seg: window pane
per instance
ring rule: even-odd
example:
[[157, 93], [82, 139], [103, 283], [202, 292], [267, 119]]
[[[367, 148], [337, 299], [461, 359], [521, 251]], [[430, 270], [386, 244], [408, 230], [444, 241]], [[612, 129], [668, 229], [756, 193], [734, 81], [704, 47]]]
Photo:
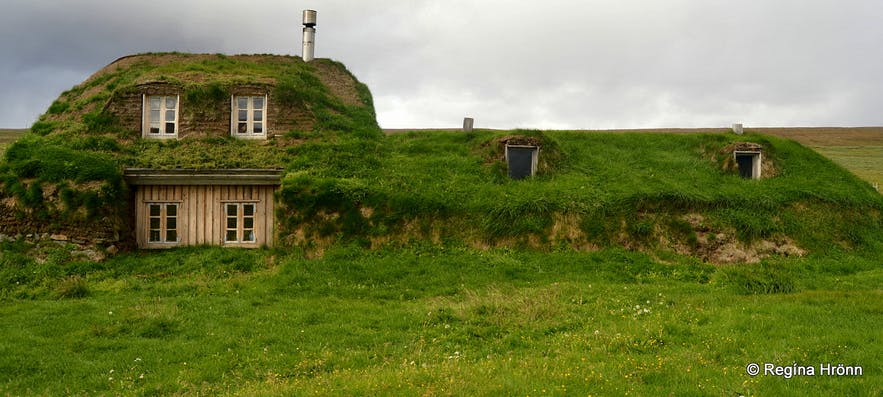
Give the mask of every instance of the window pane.
[[262, 97], [253, 97], [253, 107], [256, 109], [263, 109], [264, 104], [263, 106], [264, 98]]
[[247, 217], [243, 219], [243, 228], [246, 229], [253, 229], [254, 227], [254, 218], [252, 217]]
[[237, 104], [239, 109], [247, 109], [248, 105], [248, 97], [237, 97]]
[[167, 110], [165, 113], [165, 121], [170, 122], [175, 121], [175, 111], [173, 110]]
[[254, 123], [254, 133], [257, 134], [263, 133], [262, 123], [258, 122], [256, 123]]
[[175, 109], [176, 107], [177, 98], [173, 96], [166, 97], [166, 101], [165, 99], [167, 109]]
[[237, 132], [241, 134], [244, 134], [248, 132], [247, 125], [247, 123], [238, 123]]
[[158, 217], [151, 217], [149, 223], [149, 228], [152, 229], [159, 229], [160, 227], [160, 218]]
[[254, 212], [255, 205], [253, 204], [243, 204], [243, 210], [244, 216], [253, 216]]
[[175, 132], [175, 123], [173, 122], [168, 122], [170, 123], [166, 123], [165, 133], [168, 134], [174, 134]]
[[168, 230], [166, 234], [166, 242], [176, 242], [177, 240], [177, 234], [175, 230]]
[[235, 230], [230, 230], [226, 232], [225, 242], [226, 241], [237, 241], [237, 237], [236, 232]]
[[168, 230], [172, 230], [177, 229], [177, 224], [176, 219], [175, 217], [171, 217], [166, 219], [166, 227]]
[[160, 240], [160, 231], [158, 230], [151, 230], [149, 234], [149, 241], [152, 242], [159, 242]]
[[243, 241], [254, 242], [255, 240], [255, 235], [254, 231], [246, 231], [244, 232]]
[[152, 96], [148, 98], [151, 110], [158, 110], [160, 109], [161, 101], [161, 97]]
[[247, 121], [247, 117], [248, 112], [245, 110], [239, 110], [238, 112], [238, 116], [237, 120], [242, 122]]
[[257, 111], [254, 111], [254, 121], [263, 121], [263, 117], [262, 116], [263, 112], [259, 110], [255, 110]]
[[177, 214], [177, 205], [171, 204], [172, 205], [167, 205], [166, 209], [167, 213], [167, 216], [172, 217], [176, 216]]
[[227, 207], [226, 212], [228, 216], [236, 216], [238, 213], [238, 208], [236, 204], [227, 204]]
[[156, 109], [157, 110], [151, 110], [150, 113], [149, 120], [152, 122], [160, 122], [160, 110]]
[[237, 225], [237, 218], [235, 217], [228, 217], [227, 220], [227, 228], [230, 229], [236, 229]]
[[160, 205], [156, 204], [151, 204], [153, 205], [149, 205], [149, 213], [151, 217], [158, 216], [156, 217], [160, 216]]

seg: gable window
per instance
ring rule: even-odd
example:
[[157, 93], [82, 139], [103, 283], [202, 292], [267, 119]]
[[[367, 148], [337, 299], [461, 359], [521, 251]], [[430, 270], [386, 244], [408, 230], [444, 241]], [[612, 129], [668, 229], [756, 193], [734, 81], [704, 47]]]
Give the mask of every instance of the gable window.
[[150, 203], [148, 206], [148, 243], [179, 243], [178, 230], [178, 204], [166, 203]]
[[245, 138], [266, 137], [266, 96], [233, 96], [233, 109], [231, 131], [231, 135], [238, 137]]
[[144, 131], [143, 136], [153, 138], [173, 138], [177, 137], [178, 131], [178, 96], [163, 96], [151, 95], [144, 98]]
[[256, 243], [255, 228], [255, 203], [225, 203], [225, 243]]

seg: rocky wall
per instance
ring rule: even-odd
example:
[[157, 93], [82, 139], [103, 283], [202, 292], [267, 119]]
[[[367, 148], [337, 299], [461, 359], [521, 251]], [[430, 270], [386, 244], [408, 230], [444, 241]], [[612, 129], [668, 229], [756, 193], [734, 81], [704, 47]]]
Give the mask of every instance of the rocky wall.
[[225, 137], [230, 136], [232, 112], [232, 103], [231, 99], [233, 95], [267, 95], [267, 126], [270, 137], [294, 130], [308, 131], [312, 129], [316, 119], [309, 110], [296, 106], [284, 106], [277, 101], [271, 85], [247, 85], [237, 86], [227, 89], [225, 95], [215, 96], [206, 96], [188, 95], [182, 87], [165, 83], [152, 83], [139, 86], [134, 90], [116, 93], [105, 106], [105, 111], [116, 117], [121, 128], [138, 133], [132, 138], [141, 136], [143, 111], [143, 95], [179, 95], [179, 116], [178, 138], [196, 137]]

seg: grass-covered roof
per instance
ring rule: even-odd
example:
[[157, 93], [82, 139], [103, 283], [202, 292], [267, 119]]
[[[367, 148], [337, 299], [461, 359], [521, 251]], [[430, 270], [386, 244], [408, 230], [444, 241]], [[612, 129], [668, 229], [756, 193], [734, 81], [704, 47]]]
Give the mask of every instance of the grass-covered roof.
[[[272, 55], [241, 55], [161, 53], [136, 55], [120, 58], [97, 72], [82, 83], [63, 93], [31, 129], [32, 133], [9, 150], [10, 161], [22, 157], [20, 151], [26, 151], [23, 157], [32, 157], [27, 147], [50, 147], [56, 151], [95, 152], [87, 155], [110, 160], [122, 166], [164, 168], [271, 168], [284, 166], [282, 147], [297, 143], [309, 137], [331, 137], [339, 135], [377, 136], [380, 132], [376, 122], [370, 91], [340, 64], [324, 58], [305, 64], [299, 57]], [[199, 104], [215, 96], [229, 98], [229, 90], [241, 86], [257, 85], [266, 87], [282, 105], [304, 111], [309, 129], [275, 131], [276, 137], [271, 144], [238, 141], [217, 136], [163, 143], [139, 139], [140, 131], [123, 127], [108, 109], [118, 97], [137, 90], [144, 84], [161, 84], [176, 86], [191, 106], [181, 112], [199, 112]], [[60, 157], [76, 157], [76, 153], [66, 153]]]

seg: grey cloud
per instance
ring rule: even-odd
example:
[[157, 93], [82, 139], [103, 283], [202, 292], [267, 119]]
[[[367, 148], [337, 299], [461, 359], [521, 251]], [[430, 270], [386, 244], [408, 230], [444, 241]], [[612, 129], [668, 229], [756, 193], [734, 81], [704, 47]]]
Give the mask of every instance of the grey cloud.
[[735, 121], [753, 125], [880, 125], [883, 55], [878, 48], [883, 32], [883, 7], [875, 0], [785, 0], [769, 1], [673, 0], [652, 2], [633, 0], [549, 1], [410, 1], [358, 2], [338, 0], [293, 2], [273, 0], [238, 3], [203, 0], [191, 1], [118, 2], [108, 0], [46, 1], [14, 0], [0, 18], [0, 78], [5, 88], [0, 97], [6, 103], [17, 97], [22, 106], [0, 109], [0, 125], [22, 126], [28, 124], [61, 92], [120, 55], [149, 51], [168, 51], [299, 54], [300, 10], [310, 7], [319, 11], [316, 54], [342, 61], [374, 91], [379, 121], [385, 127], [453, 127], [466, 115], [474, 116], [478, 127], [607, 128], [722, 126]]

